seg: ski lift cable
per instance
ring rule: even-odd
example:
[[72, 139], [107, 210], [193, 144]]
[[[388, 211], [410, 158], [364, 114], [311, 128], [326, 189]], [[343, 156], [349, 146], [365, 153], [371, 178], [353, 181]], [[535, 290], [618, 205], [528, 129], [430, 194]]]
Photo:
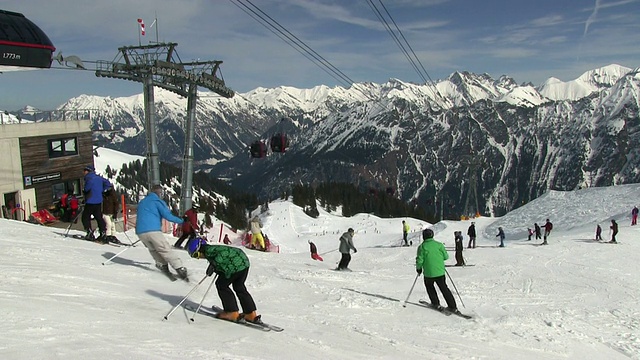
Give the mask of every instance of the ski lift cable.
[[[353, 81], [347, 76], [336, 68], [329, 62], [314, 51], [298, 38], [287, 30], [275, 20], [265, 13], [255, 5], [248, 0], [247, 1], [253, 8], [242, 2], [242, 0], [230, 0], [231, 2], [264, 26], [269, 30], [310, 60], [320, 67], [326, 72], [329, 71], [329, 75], [333, 77], [346, 87], [350, 86]], [[242, 5], [246, 10], [241, 7]]]
[[[244, 0], [253, 6], [257, 10], [269, 19], [273, 24], [277, 25], [278, 29], [277, 30], [281, 29], [288, 34], [287, 38], [291, 39], [291, 40], [295, 39], [297, 45], [305, 51], [310, 54], [333, 72], [350, 83], [350, 85], [355, 83], [355, 81], [341, 71], [330, 62], [323, 57], [314, 50], [303, 41], [293, 34], [274, 19], [267, 14], [262, 10], [252, 3], [251, 0]], [[240, 1], [242, 0], [235, 0]]]
[[[288, 40], [277, 34], [275, 34], [295, 49], [300, 52], [296, 47], [297, 47], [308, 54], [316, 60], [309, 59], [309, 57], [304, 55], [310, 60], [323, 69], [324, 72], [330, 71], [340, 78], [338, 79], [329, 73], [335, 79], [342, 83], [345, 88], [353, 87], [358, 92], [368, 100], [376, 103], [379, 101], [362, 90], [356, 82], [345, 74], [301, 40], [285, 28], [275, 20], [254, 4], [250, 0], [246, 0], [255, 10], [250, 9], [246, 4], [242, 4], [240, 0], [234, 0], [244, 6], [263, 20], [261, 21], [257, 20], [255, 16], [251, 16], [256, 20], [260, 22], [264, 26], [268, 25], [287, 38]], [[264, 17], [256, 13], [256, 10], [265, 15]], [[266, 16], [269, 20], [265, 19]], [[386, 108], [384, 105], [382, 108]]]
[[[230, 0], [231, 2], [279, 37], [299, 52], [303, 51], [309, 55], [309, 56], [302, 54], [334, 78], [346, 88], [351, 87], [362, 95], [368, 100], [378, 104], [383, 108], [387, 108], [385, 105], [362, 90], [356, 82], [345, 74], [301, 40], [289, 31], [267, 14], [249, 0], [244, 0], [255, 9], [252, 9], [240, 0]], [[247, 10], [256, 15], [254, 16], [248, 13]], [[274, 30], [281, 34], [281, 35], [276, 34]], [[245, 6], [246, 10], [239, 6]], [[258, 12], [265, 15], [263, 16], [257, 13]], [[256, 19], [258, 16], [261, 20]], [[311, 56], [314, 60], [308, 57]], [[332, 72], [335, 76], [331, 75]]]
[[[360, 89], [359, 85], [336, 67], [287, 30], [275, 20], [274, 20], [252, 3], [247, 0], [254, 7], [274, 22], [273, 23], [257, 13], [246, 5], [241, 3], [241, 0], [229, 0], [236, 6], [246, 13], [297, 51], [339, 82], [343, 87], [347, 88], [351, 87], [366, 99], [378, 105], [383, 109], [387, 108], [380, 101]], [[244, 6], [247, 10], [243, 9], [240, 5]], [[287, 32], [289, 35], [285, 34], [283, 30]], [[277, 28], [276, 25], [282, 29]]]
[[439, 91], [435, 83], [430, 76], [417, 55], [414, 51], [413, 48], [408, 41], [389, 12], [386, 7], [383, 3], [382, 0], [378, 0], [385, 11], [393, 23], [398, 32], [401, 36], [407, 45], [416, 60], [422, 69], [429, 81], [425, 81], [425, 83], [432, 86], [435, 91], [436, 95], [442, 100], [446, 102], [448, 101], [442, 95]]
[[[398, 41], [399, 41], [396, 35], [392, 34], [398, 45], [408, 58], [410, 62], [419, 75], [434, 94], [442, 100], [446, 102], [447, 101], [437, 88], [437, 87], [417, 55], [399, 27], [382, 1], [383, 0], [378, 0], [383, 9], [406, 44], [412, 55], [415, 60], [409, 58], [409, 56], [404, 48]], [[385, 26], [389, 26], [386, 22], [375, 5], [372, 0], [368, 0], [370, 6], [379, 19], [384, 19], [382, 21]], [[420, 66], [422, 72], [417, 68], [416, 61]]]
[[367, 3], [378, 19], [383, 25], [391, 37], [401, 50], [409, 62], [426, 84], [427, 81], [414, 60], [410, 55], [398, 37], [392, 29], [387, 21], [373, 2], [372, 0], [368, 0]]

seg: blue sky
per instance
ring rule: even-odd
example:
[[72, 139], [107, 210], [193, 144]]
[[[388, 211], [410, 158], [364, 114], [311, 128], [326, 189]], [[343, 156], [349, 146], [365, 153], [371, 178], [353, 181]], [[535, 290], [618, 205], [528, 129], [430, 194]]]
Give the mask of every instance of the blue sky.
[[[395, 0], [382, 2], [416, 53], [432, 80], [442, 79], [457, 71], [487, 73], [495, 78], [503, 74], [513, 77], [518, 83], [532, 82], [535, 86], [552, 76], [565, 81], [573, 79], [588, 70], [614, 63], [632, 68], [640, 67], [640, 0]], [[228, 86], [241, 93], [259, 87], [275, 87], [281, 85], [308, 88], [322, 84], [333, 86], [341, 84], [241, 10], [230, 0], [112, 0], [99, 2], [67, 0], [0, 0], [0, 9], [21, 12], [47, 33], [58, 50], [65, 55], [77, 55], [91, 67], [91, 61], [115, 59], [118, 47], [138, 44], [138, 18], [143, 18], [147, 29], [143, 44], [156, 40], [155, 29], [149, 27], [157, 15], [159, 40], [178, 43], [177, 52], [182, 60], [223, 60], [222, 73]], [[378, 19], [366, 0], [251, 0], [261, 9], [354, 81], [386, 82], [390, 77], [417, 83], [423, 82]], [[0, 75], [0, 109], [16, 110], [28, 104], [44, 110], [52, 109], [72, 97], [84, 94], [118, 97], [141, 93], [143, 85], [126, 81], [94, 77], [94, 72], [63, 69], [54, 61], [55, 69], [4, 73]], [[383, 12], [380, 0], [372, 0]]]

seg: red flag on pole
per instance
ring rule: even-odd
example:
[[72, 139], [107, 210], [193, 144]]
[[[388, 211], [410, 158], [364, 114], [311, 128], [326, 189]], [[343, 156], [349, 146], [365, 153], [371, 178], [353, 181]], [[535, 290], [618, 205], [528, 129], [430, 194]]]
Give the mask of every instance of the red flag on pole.
[[144, 36], [145, 34], [145, 26], [143, 20], [144, 19], [138, 18], [137, 21], [140, 25], [140, 27], [141, 35]]

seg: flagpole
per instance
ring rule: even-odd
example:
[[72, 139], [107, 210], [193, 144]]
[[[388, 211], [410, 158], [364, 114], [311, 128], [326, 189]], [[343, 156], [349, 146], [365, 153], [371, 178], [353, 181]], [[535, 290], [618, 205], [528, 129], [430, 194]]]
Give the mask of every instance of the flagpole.
[[156, 37], [156, 43], [159, 43], [158, 26], [157, 21], [157, 12], [156, 12], [154, 21]]

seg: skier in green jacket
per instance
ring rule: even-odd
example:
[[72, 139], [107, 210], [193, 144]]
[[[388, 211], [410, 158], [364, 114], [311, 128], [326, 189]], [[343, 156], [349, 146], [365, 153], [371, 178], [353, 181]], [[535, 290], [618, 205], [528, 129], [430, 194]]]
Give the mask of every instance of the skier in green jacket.
[[432, 306], [437, 310], [443, 311], [434, 284], [437, 284], [444, 297], [447, 304], [447, 310], [453, 312], [457, 312], [457, 306], [453, 295], [446, 283], [444, 261], [449, 258], [448, 254], [443, 244], [434, 240], [434, 232], [430, 229], [424, 229], [422, 233], [424, 242], [417, 249], [416, 266], [416, 270], [419, 275], [423, 273], [425, 286]]
[[[224, 245], [210, 245], [203, 239], [198, 237], [191, 240], [187, 245], [187, 250], [191, 257], [196, 258], [205, 258], [210, 262], [206, 272], [207, 276], [212, 276], [214, 272], [218, 275], [216, 282], [216, 287], [223, 306], [224, 311], [218, 314], [218, 318], [233, 321], [237, 321], [242, 318], [247, 321], [252, 322], [260, 322], [260, 315], [256, 315], [256, 305], [245, 284], [249, 272], [250, 264], [249, 259], [241, 249]], [[239, 313], [238, 305], [236, 301], [236, 294], [243, 309], [243, 314]], [[229, 285], [233, 285], [233, 289], [235, 293], [230, 289]]]

